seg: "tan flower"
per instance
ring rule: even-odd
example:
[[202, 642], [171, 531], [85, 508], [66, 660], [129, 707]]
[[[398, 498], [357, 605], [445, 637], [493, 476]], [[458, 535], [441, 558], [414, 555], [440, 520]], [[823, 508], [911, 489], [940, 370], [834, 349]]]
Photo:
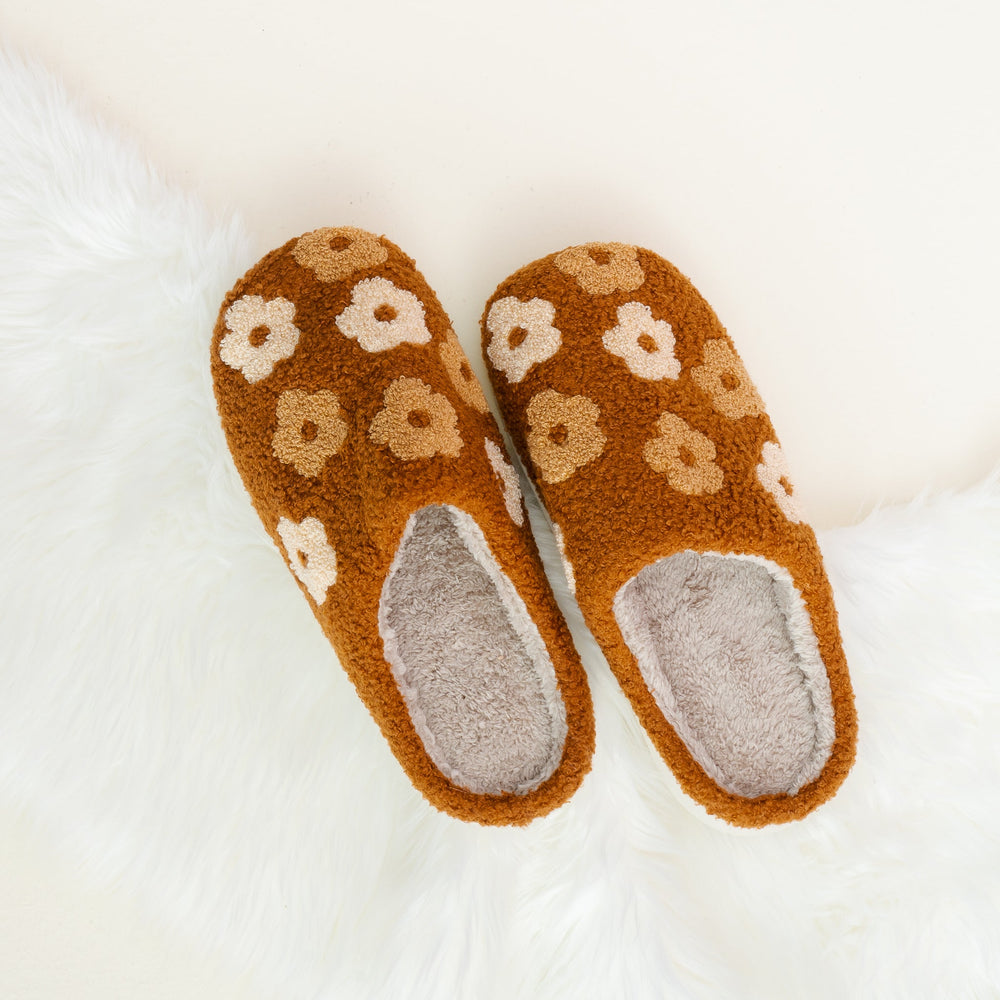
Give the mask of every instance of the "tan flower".
[[301, 333], [292, 321], [295, 314], [295, 304], [281, 296], [269, 301], [258, 295], [246, 295], [234, 302], [226, 311], [224, 321], [229, 332], [222, 338], [219, 348], [220, 359], [231, 368], [240, 371], [251, 385], [270, 375], [276, 363], [293, 355]]
[[385, 262], [388, 257], [388, 250], [375, 235], [354, 227], [320, 228], [301, 237], [292, 250], [293, 258], [302, 266], [311, 269], [319, 280], [329, 282], [341, 280], [360, 270], [377, 266]]
[[768, 441], [762, 446], [761, 463], [756, 466], [757, 477], [760, 483], [772, 496], [787, 519], [793, 523], [800, 523], [804, 518], [797, 500], [793, 495], [793, 488], [788, 477], [789, 473], [786, 459], [779, 443]]
[[453, 407], [445, 396], [432, 390], [427, 384], [416, 378], [401, 377], [394, 380], [384, 391], [384, 408], [374, 416], [368, 435], [377, 444], [387, 445], [398, 458], [406, 461], [438, 455], [457, 457], [463, 444], [457, 425], [457, 416]]
[[723, 470], [715, 463], [716, 449], [710, 438], [693, 428], [679, 416], [665, 411], [657, 422], [658, 436], [647, 441], [643, 450], [643, 458], [657, 472], [666, 474], [669, 485], [680, 492], [694, 495], [717, 492], [721, 488], [724, 477]]
[[636, 247], [622, 243], [613, 242], [609, 243], [590, 243], [565, 249], [554, 258], [555, 266], [562, 272], [575, 278], [580, 286], [591, 295], [606, 295], [619, 290], [627, 292], [633, 291], [643, 284], [645, 276], [638, 262]]
[[529, 425], [527, 443], [532, 461], [545, 482], [556, 483], [566, 480], [581, 467], [599, 456], [603, 451], [607, 438], [596, 423], [601, 411], [593, 401], [583, 395], [567, 396], [548, 388], [534, 396], [526, 408]]
[[286, 551], [291, 570], [304, 586], [317, 605], [321, 605], [325, 602], [327, 591], [337, 580], [336, 561], [336, 553], [327, 540], [325, 529], [321, 521], [314, 517], [306, 517], [300, 524], [282, 516], [278, 523], [277, 530]]
[[362, 348], [373, 353], [391, 349], [403, 343], [426, 344], [432, 339], [426, 324], [423, 306], [417, 296], [382, 277], [374, 277], [359, 281], [352, 289], [351, 304], [334, 320], [345, 337], [357, 340]]
[[650, 307], [638, 302], [629, 302], [618, 307], [617, 312], [618, 325], [604, 333], [602, 340], [607, 352], [622, 358], [632, 373], [646, 380], [677, 379], [682, 367], [674, 352], [675, 340], [671, 325], [663, 320], [654, 320]]
[[736, 352], [725, 339], [715, 338], [705, 342], [703, 349], [703, 364], [692, 369], [691, 376], [699, 387], [711, 396], [716, 409], [730, 419], [739, 419], [746, 416], [757, 416], [764, 412], [763, 403]]
[[546, 360], [557, 352], [562, 342], [561, 333], [553, 324], [556, 310], [554, 304], [536, 297], [524, 303], [512, 295], [495, 301], [489, 311], [486, 324], [491, 336], [486, 352], [489, 359], [497, 369], [503, 371], [509, 383], [519, 383], [533, 366]]
[[313, 477], [319, 474], [329, 458], [338, 452], [346, 439], [347, 425], [341, 416], [338, 396], [331, 391], [323, 390], [311, 395], [303, 390], [287, 390], [280, 395], [276, 408], [277, 428], [272, 440], [272, 451], [281, 462], [293, 465], [301, 475]]
[[513, 466], [506, 460], [503, 449], [487, 438], [484, 443], [488, 459], [502, 486], [504, 502], [510, 516], [516, 525], [523, 526], [524, 520], [523, 500], [517, 473]]
[[449, 328], [446, 333], [446, 338], [439, 348], [439, 353], [443, 364], [456, 390], [465, 402], [480, 413], [487, 413], [488, 405], [479, 381], [472, 369], [455, 333]]

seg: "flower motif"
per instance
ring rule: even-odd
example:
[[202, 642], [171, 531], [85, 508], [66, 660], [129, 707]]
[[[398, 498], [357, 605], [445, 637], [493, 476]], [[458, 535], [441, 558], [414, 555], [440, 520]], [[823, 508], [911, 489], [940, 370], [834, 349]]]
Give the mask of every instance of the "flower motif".
[[564, 535], [559, 525], [552, 523], [553, 531], [558, 550], [561, 560], [570, 593], [575, 596], [576, 592], [576, 585], [574, 569], [567, 556]]
[[341, 417], [338, 396], [331, 391], [323, 390], [311, 395], [303, 390], [287, 390], [280, 395], [276, 408], [277, 428], [272, 440], [272, 451], [280, 461], [294, 466], [300, 475], [312, 477], [318, 475], [330, 457], [338, 452], [347, 437], [347, 424]]
[[583, 395], [567, 396], [548, 388], [534, 396], [526, 407], [529, 429], [526, 438], [532, 461], [545, 482], [556, 483], [566, 480], [581, 467], [599, 456], [603, 451], [607, 438], [596, 423], [601, 411], [593, 401]]
[[455, 333], [449, 328], [446, 333], [446, 339], [439, 347], [439, 353], [443, 364], [456, 390], [465, 402], [480, 413], [488, 413], [488, 405], [481, 386], [471, 367]]
[[229, 332], [220, 341], [219, 352], [220, 359], [231, 368], [240, 371], [251, 385], [270, 375], [276, 363], [293, 355], [301, 333], [292, 321], [295, 314], [295, 304], [281, 296], [269, 301], [258, 295], [246, 295], [234, 302], [226, 311], [224, 321]]
[[561, 332], [552, 325], [555, 315], [555, 305], [537, 297], [524, 303], [512, 295], [495, 301], [488, 312], [486, 324], [492, 338], [485, 352], [494, 366], [504, 372], [509, 383], [519, 383], [534, 365], [544, 362], [558, 351], [562, 341]]
[[632, 373], [642, 379], [651, 380], [676, 379], [679, 375], [682, 367], [674, 352], [675, 340], [671, 325], [663, 320], [654, 320], [649, 306], [634, 301], [619, 306], [617, 310], [618, 325], [604, 333], [602, 340], [607, 352], [622, 358]]
[[679, 416], [665, 411], [657, 422], [658, 436], [647, 441], [643, 450], [643, 458], [656, 472], [665, 473], [670, 486], [681, 492], [694, 495], [717, 492], [721, 488], [724, 477], [723, 470], [715, 463], [716, 449], [711, 439], [693, 428]]
[[756, 468], [757, 477], [760, 483], [772, 496], [787, 519], [793, 523], [800, 523], [803, 519], [803, 513], [793, 493], [793, 489], [790, 482], [786, 458], [779, 444], [769, 441], [763, 444], [761, 457], [762, 461]]
[[522, 504], [522, 496], [517, 472], [511, 464], [506, 460], [503, 450], [487, 437], [485, 441], [485, 448], [489, 462], [502, 484], [504, 501], [507, 510], [515, 524], [519, 527], [524, 525], [524, 514]]
[[369, 436], [373, 442], [388, 446], [397, 457], [406, 461], [438, 455], [457, 457], [463, 444], [457, 425], [457, 416], [453, 407], [445, 396], [432, 390], [427, 384], [416, 378], [401, 377], [394, 380], [384, 391], [384, 408], [375, 415], [369, 430]]
[[385, 262], [388, 257], [388, 250], [375, 235], [354, 227], [320, 228], [304, 235], [296, 243], [291, 253], [298, 264], [312, 270], [320, 281], [332, 282], [344, 279], [359, 270], [377, 266]]
[[691, 376], [699, 387], [712, 397], [714, 407], [729, 419], [739, 419], [746, 416], [757, 416], [764, 412], [763, 403], [746, 370], [732, 346], [724, 338], [716, 338], [705, 341], [703, 349], [703, 364], [692, 369]]
[[637, 247], [612, 241], [611, 243], [590, 243], [569, 248], [558, 254], [554, 260], [555, 266], [564, 273], [575, 278], [583, 289], [592, 295], [606, 295], [619, 290], [627, 292], [633, 291], [643, 284], [645, 276], [637, 258]]
[[325, 529], [321, 521], [314, 517], [306, 517], [300, 524], [282, 516], [278, 523], [277, 530], [286, 551], [291, 571], [303, 585], [317, 605], [323, 605], [328, 588], [337, 580], [336, 553], [327, 540]]
[[403, 343], [426, 344], [432, 339], [426, 325], [423, 305], [414, 294], [397, 286], [381, 276], [360, 280], [351, 291], [351, 304], [338, 315], [335, 321], [338, 327], [346, 337], [357, 340], [363, 349], [373, 353], [391, 349]]

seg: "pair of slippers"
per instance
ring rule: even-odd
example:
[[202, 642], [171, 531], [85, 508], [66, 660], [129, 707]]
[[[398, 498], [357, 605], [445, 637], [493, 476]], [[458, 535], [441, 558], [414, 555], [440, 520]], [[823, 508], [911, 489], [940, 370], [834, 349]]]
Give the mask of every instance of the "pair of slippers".
[[[589, 771], [595, 723], [587, 679], [538, 557], [513, 465], [485, 397], [440, 303], [410, 258], [385, 238], [345, 226], [315, 230], [269, 253], [236, 284], [223, 303], [210, 351], [215, 393], [229, 448], [251, 498], [363, 700], [416, 788], [438, 809], [483, 824], [524, 824], [567, 801]], [[802, 521], [781, 450], [759, 395], [713, 310], [675, 267], [650, 251], [620, 243], [592, 243], [548, 255], [504, 280], [485, 306], [482, 327], [484, 355], [502, 417], [552, 523], [570, 587], [631, 704], [683, 790], [710, 813], [738, 826], [755, 827], [801, 818], [835, 793], [854, 761], [857, 719], [832, 596], [813, 531]]]

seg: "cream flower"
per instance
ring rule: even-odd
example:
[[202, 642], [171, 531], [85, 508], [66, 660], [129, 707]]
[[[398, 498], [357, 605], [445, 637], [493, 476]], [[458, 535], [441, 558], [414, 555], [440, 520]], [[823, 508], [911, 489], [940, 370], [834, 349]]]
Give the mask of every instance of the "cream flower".
[[504, 372], [509, 383], [519, 383], [534, 365], [544, 362], [558, 351], [562, 341], [560, 330], [552, 325], [555, 315], [555, 305], [537, 297], [524, 303], [512, 295], [493, 302], [488, 314], [486, 324], [491, 336], [486, 354], [495, 367]]
[[793, 495], [793, 489], [788, 478], [789, 473], [785, 456], [779, 444], [769, 441], [763, 444], [761, 457], [762, 461], [756, 468], [757, 477], [760, 483], [772, 496], [787, 519], [793, 523], [800, 523], [803, 519], [803, 514], [797, 500]]
[[354, 227], [329, 227], [316, 230], [301, 237], [294, 246], [292, 254], [297, 263], [312, 270], [320, 281], [329, 282], [341, 280], [360, 270], [377, 266], [385, 262], [388, 257], [388, 250], [375, 235]]
[[606, 295], [619, 290], [627, 292], [633, 291], [643, 284], [645, 276], [638, 262], [636, 247], [621, 243], [590, 243], [565, 249], [554, 258], [555, 266], [564, 273], [575, 278], [580, 286], [591, 295]]
[[665, 411], [657, 422], [658, 436], [646, 442], [643, 451], [644, 460], [657, 472], [665, 473], [670, 487], [684, 493], [694, 495], [717, 492], [722, 486], [724, 477], [723, 470], [715, 463], [716, 449], [710, 438], [693, 428], [679, 416]]
[[445, 340], [439, 347], [439, 353], [443, 364], [456, 390], [465, 402], [480, 413], [487, 413], [488, 405], [479, 381], [473, 371], [455, 333], [449, 328], [446, 333]]
[[674, 354], [675, 340], [671, 325], [663, 320], [654, 320], [649, 306], [633, 301], [619, 306], [617, 310], [618, 325], [604, 333], [602, 341], [608, 352], [623, 359], [633, 374], [645, 380], [676, 379], [681, 371], [681, 364]]
[[226, 365], [241, 372], [251, 385], [270, 375], [276, 363], [291, 356], [298, 343], [300, 332], [292, 321], [296, 311], [293, 302], [281, 297], [269, 300], [257, 295], [246, 295], [234, 302], [226, 311], [224, 321], [229, 332], [221, 339], [218, 355]]
[[406, 461], [438, 455], [457, 457], [463, 444], [457, 425], [457, 414], [445, 396], [432, 390], [427, 384], [416, 378], [400, 377], [393, 381], [384, 392], [384, 407], [375, 415], [369, 430], [369, 437], [377, 444], [387, 445], [398, 458]]
[[553, 531], [558, 550], [561, 560], [570, 593], [575, 596], [576, 592], [576, 585], [574, 569], [567, 556], [564, 535], [559, 525], [552, 523]]
[[523, 526], [524, 522], [523, 500], [517, 473], [513, 466], [506, 460], [503, 450], [487, 437], [485, 441], [485, 448], [488, 459], [502, 486], [504, 502], [510, 516], [517, 526]]
[[426, 344], [432, 339], [426, 324], [423, 305], [414, 294], [397, 286], [385, 278], [373, 277], [358, 282], [351, 291], [351, 303], [334, 321], [345, 337], [356, 339], [364, 350], [374, 353], [394, 348], [403, 343]]
[[300, 524], [282, 516], [278, 523], [277, 530], [285, 549], [292, 572], [305, 587], [316, 604], [321, 605], [325, 602], [327, 591], [337, 580], [336, 561], [336, 553], [327, 540], [325, 529], [321, 521], [314, 517], [306, 517]]
[[699, 387], [711, 396], [715, 409], [730, 419], [739, 419], [746, 416], [757, 416], [764, 412], [763, 403], [741, 361], [732, 346], [723, 338], [715, 338], [705, 341], [703, 348], [703, 364], [692, 369], [691, 376]]
[[599, 408], [593, 401], [583, 395], [567, 396], [549, 388], [539, 393], [531, 399], [526, 408], [529, 427], [526, 438], [531, 458], [543, 481], [550, 483], [563, 482], [581, 467], [599, 456], [603, 451], [607, 438], [598, 426]]
[[272, 451], [279, 460], [287, 464], [292, 464], [301, 475], [313, 477], [319, 474], [328, 459], [339, 451], [347, 436], [347, 424], [341, 417], [338, 396], [331, 391], [321, 390], [313, 395], [301, 390], [287, 390], [280, 395], [276, 408], [277, 428], [272, 440]]

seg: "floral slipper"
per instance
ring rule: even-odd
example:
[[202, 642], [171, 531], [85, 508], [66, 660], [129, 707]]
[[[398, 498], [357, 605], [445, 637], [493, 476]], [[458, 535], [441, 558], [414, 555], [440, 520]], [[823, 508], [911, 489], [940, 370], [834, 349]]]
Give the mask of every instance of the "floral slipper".
[[316, 230], [268, 254], [237, 283], [222, 305], [210, 352], [216, 400], [230, 450], [251, 499], [358, 691], [414, 785], [435, 806], [459, 818], [486, 824], [523, 824], [565, 802], [589, 770], [594, 738], [592, 708], [585, 674], [543, 571], [526, 519], [518, 482], [485, 399], [439, 301], [409, 258], [385, 238], [347, 227]]
[[853, 763], [857, 735], [853, 698], [831, 591], [814, 534], [805, 524], [787, 477], [786, 463], [761, 400], [716, 315], [684, 276], [655, 253], [617, 242], [569, 248], [528, 265], [500, 284], [483, 313], [483, 345], [489, 371], [508, 428], [552, 520], [571, 586], [584, 615], [643, 724], [683, 789], [707, 810], [734, 825], [751, 827], [801, 818], [835, 793]]

